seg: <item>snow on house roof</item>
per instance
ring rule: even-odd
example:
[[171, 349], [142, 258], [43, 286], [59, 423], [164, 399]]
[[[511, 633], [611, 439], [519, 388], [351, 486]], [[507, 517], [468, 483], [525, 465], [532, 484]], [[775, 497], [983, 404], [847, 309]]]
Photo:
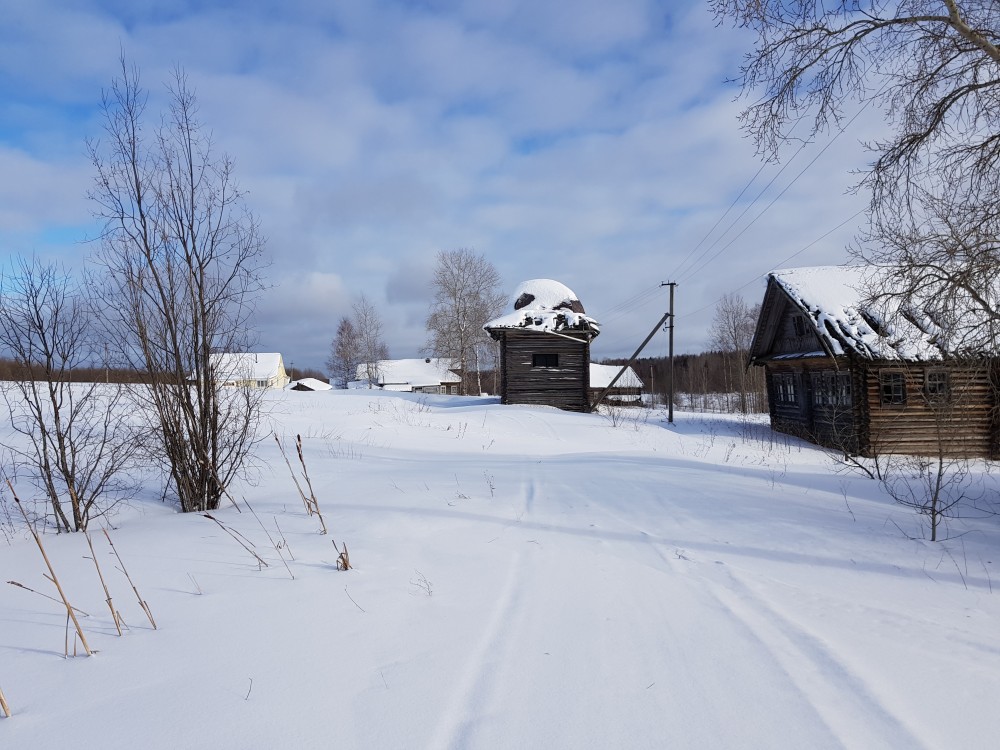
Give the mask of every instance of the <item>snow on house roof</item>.
[[216, 353], [210, 355], [210, 366], [216, 374], [230, 380], [268, 380], [278, 376], [283, 365], [281, 353]]
[[[621, 365], [606, 365], [594, 363], [590, 363], [590, 387], [603, 389], [607, 387], [621, 369]], [[642, 383], [632, 367], [628, 367], [615, 384], [615, 388], [642, 388]]]
[[778, 270], [769, 274], [769, 282], [777, 285], [806, 316], [824, 347], [834, 356], [852, 353], [867, 359], [906, 360], [941, 360], [943, 352], [949, 351], [947, 332], [935, 322], [934, 317], [912, 300], [904, 307], [895, 299], [873, 301], [872, 290], [885, 288], [888, 275], [887, 269], [871, 266], [828, 266]]
[[314, 378], [307, 377], [289, 383], [285, 388], [287, 390], [299, 390], [322, 391], [333, 389], [330, 384]]
[[[405, 386], [420, 387], [461, 382], [461, 378], [450, 370], [448, 361], [436, 358], [421, 358], [417, 359], [382, 360], [378, 362], [378, 384], [389, 390], [393, 390], [392, 386]], [[367, 381], [367, 366], [363, 364], [357, 367], [357, 381]]]
[[587, 331], [594, 336], [600, 333], [599, 323], [593, 318], [586, 315], [582, 304], [574, 292], [560, 282], [548, 279], [534, 279], [522, 282], [515, 290], [510, 305], [512, 311], [487, 323], [482, 327], [491, 332], [495, 329], [523, 329], [550, 332], [569, 330]]

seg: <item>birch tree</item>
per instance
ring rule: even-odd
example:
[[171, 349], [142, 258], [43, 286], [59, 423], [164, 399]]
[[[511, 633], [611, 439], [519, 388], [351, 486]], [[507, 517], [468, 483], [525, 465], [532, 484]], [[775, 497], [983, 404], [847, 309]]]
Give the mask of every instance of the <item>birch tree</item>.
[[106, 273], [106, 315], [125, 362], [145, 371], [149, 384], [143, 399], [153, 406], [152, 422], [160, 443], [151, 454], [162, 461], [183, 512], [216, 509], [227, 485], [244, 471], [257, 434], [262, 390], [222, 386], [211, 370], [212, 353], [245, 351], [249, 345], [253, 297], [262, 287], [264, 238], [236, 183], [232, 159], [217, 151], [211, 134], [199, 120], [197, 100], [183, 71], [177, 69], [168, 85], [170, 107], [149, 126], [146, 113], [147, 95], [139, 81], [138, 70], [121, 59], [121, 73], [103, 97], [104, 138], [89, 145], [96, 176], [90, 197], [104, 226], [98, 258]]
[[429, 339], [426, 349], [434, 356], [447, 360], [451, 366], [462, 373], [462, 394], [467, 394], [470, 365], [476, 375], [477, 393], [482, 391], [481, 375], [483, 362], [491, 358], [496, 346], [483, 330], [483, 324], [502, 313], [507, 297], [502, 291], [499, 271], [483, 256], [468, 248], [438, 252], [432, 285], [433, 297], [426, 323]]

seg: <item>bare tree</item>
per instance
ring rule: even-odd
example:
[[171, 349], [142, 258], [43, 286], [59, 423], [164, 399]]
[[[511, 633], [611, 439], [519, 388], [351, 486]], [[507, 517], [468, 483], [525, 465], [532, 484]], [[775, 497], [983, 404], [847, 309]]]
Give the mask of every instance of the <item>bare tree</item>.
[[892, 3], [869, 0], [711, 0], [716, 17], [754, 30], [757, 42], [741, 69], [743, 89], [757, 100], [742, 113], [742, 120], [763, 155], [775, 156], [797, 122], [811, 118], [811, 131], [796, 134], [800, 139], [841, 123], [848, 105], [869, 102], [882, 108], [892, 131], [886, 139], [869, 143], [875, 160], [861, 183], [871, 188], [870, 227], [855, 252], [862, 261], [893, 267], [899, 272], [872, 293], [876, 296], [892, 295], [905, 302], [914, 289], [925, 299], [944, 301], [961, 294], [994, 324], [997, 311], [996, 300], [977, 295], [974, 290], [996, 289], [1000, 281], [997, 259], [997, 196], [1000, 192], [1000, 4], [992, 0], [902, 0]]
[[973, 185], [986, 190], [997, 187], [1000, 153], [1000, 5], [993, 0], [903, 0], [891, 3], [872, 0], [711, 0], [710, 7], [719, 20], [730, 20], [757, 33], [757, 42], [741, 69], [743, 90], [759, 99], [742, 113], [742, 121], [763, 154], [774, 156], [781, 145], [790, 140], [790, 127], [804, 117], [812, 118], [812, 134], [840, 124], [848, 102], [871, 102], [882, 107], [895, 132], [886, 140], [870, 144], [876, 156], [867, 180], [874, 190], [873, 209], [890, 208], [883, 201], [930, 177], [959, 172]]
[[463, 374], [462, 393], [467, 395], [468, 389], [466, 375], [472, 365], [476, 374], [477, 393], [482, 391], [481, 373], [483, 361], [494, 351], [495, 345], [483, 330], [483, 325], [501, 313], [506, 302], [506, 297], [501, 290], [501, 280], [498, 271], [484, 256], [469, 248], [438, 252], [432, 287], [434, 295], [428, 315], [426, 325], [429, 335], [427, 348], [433, 355], [447, 360]]
[[937, 346], [949, 356], [992, 354], [1000, 350], [1000, 204], [995, 197], [970, 195], [968, 186], [958, 181], [949, 185], [940, 185], [933, 191], [913, 185], [907, 199], [894, 201], [895, 209], [884, 214], [863, 237], [859, 253], [882, 270], [872, 277], [869, 292], [874, 304], [882, 303], [884, 317], [891, 320], [891, 311], [898, 311], [936, 342]]
[[923, 455], [898, 455], [885, 465], [880, 481], [887, 494], [898, 503], [911, 508], [928, 521], [931, 542], [941, 539], [942, 528], [949, 519], [972, 514], [995, 513], [995, 509], [982, 506], [986, 496], [983, 477], [969, 457], [977, 453], [977, 430], [968, 429], [969, 414], [981, 397], [974, 383], [988, 378], [991, 365], [985, 360], [977, 359], [952, 370], [944, 368], [936, 372], [937, 377], [926, 385], [914, 398], [926, 415], [923, 421], [924, 427], [929, 433], [929, 444]]
[[7, 446], [18, 465], [25, 466], [48, 502], [57, 531], [84, 531], [91, 520], [110, 511], [117, 503], [133, 495], [138, 485], [131, 471], [139, 442], [123, 403], [125, 391], [121, 384], [70, 383], [72, 370], [100, 363], [105, 347], [97, 340], [84, 291], [57, 267], [23, 259], [4, 279], [0, 296], [0, 346], [20, 372], [20, 378], [0, 384], [0, 391], [10, 412], [13, 431], [27, 440], [28, 449], [15, 442]]
[[327, 366], [332, 378], [343, 388], [347, 388], [349, 382], [357, 378], [357, 369], [361, 361], [358, 331], [349, 317], [343, 316], [338, 325], [336, 335], [331, 345], [331, 353], [327, 362]]
[[353, 323], [358, 345], [357, 354], [364, 367], [366, 379], [370, 388], [375, 387], [380, 379], [380, 362], [389, 358], [388, 349], [383, 336], [383, 324], [376, 307], [363, 293], [353, 305], [354, 319]]
[[718, 302], [710, 333], [711, 346], [723, 354], [724, 373], [728, 383], [727, 392], [733, 391], [737, 394], [739, 411], [744, 414], [764, 409], [765, 397], [764, 375], [761, 367], [748, 370], [746, 362], [761, 305], [750, 306], [739, 294], [726, 295]]
[[232, 160], [216, 153], [210, 133], [199, 123], [197, 101], [182, 70], [177, 69], [169, 85], [170, 107], [152, 133], [144, 125], [147, 96], [140, 86], [138, 71], [121, 59], [122, 74], [103, 95], [105, 140], [89, 144], [97, 179], [90, 196], [104, 225], [99, 259], [107, 272], [106, 315], [122, 343], [121, 354], [129, 364], [145, 369], [149, 382], [145, 397], [156, 413], [153, 418], [161, 443], [156, 452], [165, 465], [183, 512], [216, 509], [227, 485], [245, 469], [256, 437], [262, 391], [241, 387], [224, 387], [211, 371], [212, 352], [237, 352], [247, 349], [253, 296], [261, 287], [263, 243], [257, 220], [245, 205], [243, 193], [236, 187]]

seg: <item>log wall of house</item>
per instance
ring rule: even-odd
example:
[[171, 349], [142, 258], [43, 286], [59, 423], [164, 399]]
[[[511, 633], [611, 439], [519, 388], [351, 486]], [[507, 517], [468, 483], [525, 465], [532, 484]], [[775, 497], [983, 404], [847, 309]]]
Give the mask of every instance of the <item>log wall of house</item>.
[[[779, 431], [799, 436], [825, 446], [853, 452], [859, 450], [860, 412], [853, 394], [860, 391], [853, 381], [849, 361], [837, 361], [828, 357], [810, 357], [785, 362], [769, 363], [766, 368], [768, 400], [772, 427]], [[813, 375], [834, 379], [843, 377], [850, 383], [845, 393], [835, 393], [836, 398], [817, 398]], [[791, 378], [795, 389], [796, 398], [793, 403], [780, 398], [778, 380], [783, 377]]]
[[[503, 403], [514, 404], [549, 405], [572, 411], [586, 412], [589, 408], [588, 396], [590, 351], [588, 339], [528, 331], [505, 330], [501, 334], [501, 398]], [[558, 367], [533, 367], [533, 356], [537, 354], [557, 354]]]
[[[997, 420], [996, 397], [989, 364], [964, 365], [960, 364], [902, 365], [892, 362], [864, 364], [862, 380], [866, 395], [867, 433], [864, 437], [865, 452], [870, 455], [881, 453], [900, 453], [957, 456], [997, 457]], [[882, 373], [900, 373], [905, 387], [905, 404], [884, 403], [882, 391]], [[949, 398], [936, 398], [927, 396], [927, 372], [947, 372], [949, 381]]]

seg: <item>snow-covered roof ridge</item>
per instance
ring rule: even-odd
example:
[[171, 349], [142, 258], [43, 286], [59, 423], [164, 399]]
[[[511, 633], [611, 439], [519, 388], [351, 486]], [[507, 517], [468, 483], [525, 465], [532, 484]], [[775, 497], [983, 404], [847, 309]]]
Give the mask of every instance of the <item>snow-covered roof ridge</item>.
[[[590, 362], [589, 369], [590, 388], [606, 388], [622, 368], [620, 365], [609, 365]], [[632, 367], [628, 367], [614, 385], [619, 388], [643, 388], [642, 382]]]
[[233, 353], [214, 353], [210, 355], [210, 365], [216, 374], [229, 378], [253, 380], [267, 380], [278, 376], [282, 365], [282, 358], [280, 353], [231, 352]]
[[595, 337], [600, 333], [599, 323], [593, 318], [585, 314], [585, 309], [576, 294], [561, 282], [549, 279], [531, 279], [523, 282], [516, 287], [510, 305], [513, 311], [488, 322], [483, 327], [488, 331], [495, 329], [524, 329], [545, 332], [557, 332], [565, 330], [584, 331]]
[[[852, 353], [867, 359], [904, 360], [939, 360], [946, 356], [971, 353], [971, 342], [965, 339], [962, 347], [953, 346], [954, 331], [944, 327], [940, 316], [929, 311], [931, 300], [908, 299], [905, 303], [890, 293], [893, 287], [893, 270], [883, 267], [869, 266], [825, 266], [783, 269], [770, 272], [769, 277], [807, 317], [824, 347], [834, 356]], [[975, 313], [970, 310], [957, 312], [952, 317], [953, 323], [960, 324]]]
[[[462, 378], [451, 370], [449, 360], [438, 358], [412, 358], [408, 359], [382, 360], [377, 363], [378, 383], [385, 385], [409, 385], [415, 387], [437, 385], [443, 383], [460, 383]], [[357, 381], [365, 381], [367, 374], [367, 365], [362, 364], [357, 367]]]

